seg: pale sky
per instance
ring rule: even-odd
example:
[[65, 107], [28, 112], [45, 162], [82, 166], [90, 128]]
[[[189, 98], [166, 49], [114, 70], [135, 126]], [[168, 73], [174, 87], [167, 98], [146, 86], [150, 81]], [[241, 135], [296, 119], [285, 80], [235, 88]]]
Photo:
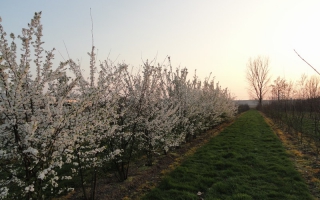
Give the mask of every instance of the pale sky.
[[98, 50], [98, 60], [104, 60], [108, 57], [118, 63], [124, 62], [139, 69], [143, 60], [156, 58], [161, 64], [168, 54], [171, 58], [173, 67], [187, 67], [189, 71], [189, 78], [192, 78], [195, 69], [202, 80], [211, 73], [224, 89], [226, 86], [237, 99], [249, 99], [247, 90], [248, 86], [245, 76], [246, 66], [248, 59], [259, 55], [269, 57], [272, 80], [280, 76], [293, 81], [298, 80], [303, 73], [310, 76], [316, 73], [293, 52], [294, 48], [310, 63], [320, 71], [320, 0], [213, 0], [209, 1], [199, 0], [195, 1], [183, 0], [139, 0], [135, 1], [109, 0], [93, 0], [89, 1], [79, 0], [66, 0], [43, 1], [38, 0], [20, 1], [15, 0], [7, 1], [1, 0], [0, 5], [0, 14], [5, 31], [9, 33], [21, 34], [21, 28], [26, 27], [35, 12], [42, 11], [43, 37], [45, 43], [44, 48], [48, 50], [56, 47], [56, 64], [68, 57], [64, 44], [66, 44], [70, 57], [75, 60], [79, 59], [83, 68], [89, 74], [89, 58], [87, 54], [91, 49], [91, 28], [90, 7], [93, 19], [94, 44]]

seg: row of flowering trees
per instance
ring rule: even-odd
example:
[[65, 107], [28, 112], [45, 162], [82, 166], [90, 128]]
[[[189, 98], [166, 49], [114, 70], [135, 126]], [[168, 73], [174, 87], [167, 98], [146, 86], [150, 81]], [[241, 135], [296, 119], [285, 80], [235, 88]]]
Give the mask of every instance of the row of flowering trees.
[[0, 23], [0, 171], [0, 199], [46, 199], [63, 192], [74, 189], [60, 183], [78, 176], [81, 182], [84, 199], [94, 199], [98, 171], [107, 166], [111, 166], [116, 169], [119, 179], [123, 180], [127, 179], [130, 162], [137, 156], [146, 155], [146, 165], [152, 165], [155, 153], [164, 153], [190, 140], [198, 134], [234, 116], [236, 108], [227, 89], [223, 89], [208, 78], [202, 83], [195, 74], [192, 80], [187, 79], [188, 69], [181, 69], [173, 70], [169, 59], [168, 66], [157, 65], [147, 62], [143, 63], [143, 70], [135, 74], [130, 73], [126, 64], [113, 65], [109, 60], [99, 63], [99, 71], [96, 65], [94, 46], [89, 54], [90, 58], [90, 75], [88, 80], [83, 75], [80, 66], [71, 59], [60, 63], [57, 68], [53, 68], [54, 50], [47, 51], [43, 49], [41, 17], [41, 12], [35, 14], [33, 19], [17, 38], [21, 43], [20, 51], [17, 47], [15, 34], [10, 34], [11, 42], [8, 41], [6, 33]]

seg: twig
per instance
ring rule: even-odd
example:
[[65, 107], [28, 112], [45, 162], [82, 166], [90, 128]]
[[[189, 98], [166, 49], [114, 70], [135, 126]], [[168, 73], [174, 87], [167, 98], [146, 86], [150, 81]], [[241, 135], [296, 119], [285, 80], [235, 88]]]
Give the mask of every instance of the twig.
[[66, 60], [63, 56], [59, 50], [58, 51], [59, 53], [62, 58], [66, 61]]
[[69, 61], [70, 59], [70, 58], [68, 50], [64, 41], [63, 39], [63, 42], [68, 55]]
[[315, 71], [320, 75], [320, 73], [310, 64], [298, 54], [296, 50], [294, 48], [294, 52], [306, 63]]
[[93, 21], [92, 17], [91, 8], [90, 9], [90, 14], [92, 26], [91, 35], [92, 33], [92, 46], [94, 46], [94, 42], [93, 31]]

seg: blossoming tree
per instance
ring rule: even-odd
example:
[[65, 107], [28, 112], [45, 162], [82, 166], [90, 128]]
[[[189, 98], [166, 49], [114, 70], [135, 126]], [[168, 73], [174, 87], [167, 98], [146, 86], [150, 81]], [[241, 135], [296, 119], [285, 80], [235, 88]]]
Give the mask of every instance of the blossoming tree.
[[[195, 74], [192, 81], [187, 79], [188, 72], [186, 68], [173, 70], [170, 61], [168, 66], [156, 65], [148, 61], [144, 63], [142, 72], [130, 73], [126, 64], [115, 65], [108, 60], [100, 63], [98, 72], [94, 45], [89, 55], [90, 59], [90, 72], [88, 80], [82, 73], [81, 67], [71, 59], [62, 62], [54, 69], [53, 64], [54, 50], [44, 51], [42, 38], [41, 12], [35, 14], [28, 27], [22, 30], [22, 34], [16, 38], [21, 41], [21, 48], [19, 52], [15, 34], [9, 34], [12, 42], [8, 41], [6, 33], [0, 23], [0, 187], [0, 199], [24, 198], [29, 199], [41, 199], [74, 189], [59, 184], [76, 176], [80, 176], [84, 199], [95, 199], [95, 191], [97, 179], [97, 171], [112, 166], [118, 171], [119, 179], [123, 181], [127, 178], [131, 160], [136, 157], [146, 155], [146, 165], [152, 165], [155, 154], [164, 153], [190, 140], [198, 134], [232, 117], [236, 113], [236, 108], [227, 89], [223, 89], [208, 78], [202, 83]], [[87, 188], [91, 188], [89, 194]]]
[[[17, 57], [17, 47], [14, 34], [10, 34], [12, 41], [10, 45], [1, 24], [0, 27], [0, 107], [1, 117], [3, 121], [0, 127], [0, 146], [1, 172], [2, 176], [0, 182], [2, 197], [9, 195], [18, 198], [26, 197], [26, 199], [35, 198], [43, 198], [44, 192], [58, 192], [53, 190], [58, 186], [57, 182], [59, 178], [55, 169], [63, 167], [64, 159], [71, 156], [74, 141], [73, 136], [68, 134], [68, 126], [77, 113], [81, 112], [82, 107], [69, 107], [65, 106], [66, 100], [68, 100], [78, 80], [62, 81], [67, 79], [65, 70], [70, 61], [63, 62], [55, 69], [53, 69], [54, 49], [49, 51], [45, 51], [45, 58], [43, 58], [44, 49], [42, 47], [42, 26], [40, 22], [41, 12], [35, 14], [28, 27], [22, 30], [22, 35], [17, 36], [21, 43], [21, 58]], [[32, 60], [34, 61], [35, 71], [35, 77], [32, 73]], [[32, 49], [34, 53], [32, 57]]]

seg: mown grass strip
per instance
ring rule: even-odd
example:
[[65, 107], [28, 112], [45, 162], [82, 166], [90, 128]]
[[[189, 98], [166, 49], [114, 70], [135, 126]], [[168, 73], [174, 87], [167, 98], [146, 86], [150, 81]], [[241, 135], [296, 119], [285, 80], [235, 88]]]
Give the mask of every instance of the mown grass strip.
[[300, 199], [313, 199], [309, 192], [307, 187], [300, 175], [295, 169], [288, 157], [282, 144], [266, 123], [261, 115], [256, 110], [250, 110], [238, 118], [235, 123], [225, 129], [216, 137], [212, 139], [178, 167], [174, 171], [167, 175], [157, 187], [143, 197], [143, 199], [184, 199], [195, 199], [216, 200], [221, 199], [225, 200], [230, 199]]

